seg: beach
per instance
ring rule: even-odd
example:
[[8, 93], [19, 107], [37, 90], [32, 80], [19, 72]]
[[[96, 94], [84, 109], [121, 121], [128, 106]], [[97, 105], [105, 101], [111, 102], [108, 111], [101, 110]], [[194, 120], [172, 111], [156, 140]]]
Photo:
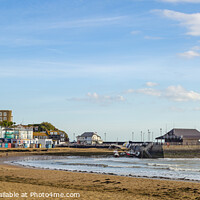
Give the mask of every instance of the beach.
[[[200, 198], [200, 183], [178, 181], [160, 180], [141, 178], [124, 177], [108, 175], [104, 175], [84, 173], [50, 170], [32, 169], [6, 165], [0, 165], [0, 184], [1, 192], [13, 192], [21, 194], [23, 193], [27, 193], [28, 197], [23, 199], [45, 199], [45, 198], [32, 198], [29, 196], [31, 192], [44, 193], [79, 193], [80, 197], [74, 199], [92, 199], [90, 200], [99, 199], [196, 199]], [[49, 199], [60, 199], [58, 198], [48, 198]], [[14, 199], [21, 199], [20, 197]]]
[[[21, 196], [12, 198], [10, 199], [69, 199], [71, 198], [53, 197], [37, 197], [36, 195], [50, 194], [53, 193], [62, 194], [70, 193], [74, 194], [75, 193], [80, 195], [80, 197], [70, 199], [92, 199], [90, 200], [99, 199], [140, 199], [188, 199], [200, 199], [200, 183], [198, 182], [180, 181], [155, 179], [139, 178], [109, 175], [90, 173], [74, 172], [54, 170], [48, 170], [32, 168], [26, 168], [19, 166], [9, 165], [1, 162], [0, 167], [0, 189], [1, 193], [9, 193], [22, 195], [26, 194], [28, 196], [22, 198]], [[89, 152], [102, 153], [103, 150], [93, 150], [87, 150]], [[80, 150], [76, 149], [75, 152], [82, 152], [86, 150]], [[6, 157], [2, 157], [1, 160], [6, 159]], [[17, 159], [17, 152], [14, 159]], [[9, 198], [1, 198], [5, 200]]]

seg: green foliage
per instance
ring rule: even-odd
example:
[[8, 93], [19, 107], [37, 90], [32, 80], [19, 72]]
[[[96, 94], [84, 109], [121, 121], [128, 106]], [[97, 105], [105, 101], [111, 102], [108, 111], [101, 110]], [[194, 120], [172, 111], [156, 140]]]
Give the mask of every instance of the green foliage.
[[38, 126], [38, 130], [39, 132], [44, 131], [57, 131], [61, 132], [65, 134], [65, 141], [69, 141], [69, 138], [66, 132], [63, 131], [56, 128], [55, 126], [48, 122], [43, 122], [40, 124], [34, 124], [30, 126]]
[[2, 121], [4, 122], [0, 122], [0, 126], [3, 127], [11, 127], [16, 123], [14, 122]]
[[53, 130], [51, 131], [57, 130], [59, 129], [55, 129], [57, 128], [50, 123], [46, 122], [41, 122], [43, 123], [39, 124], [39, 130], [43, 131], [47, 131], [48, 129], [48, 131]]

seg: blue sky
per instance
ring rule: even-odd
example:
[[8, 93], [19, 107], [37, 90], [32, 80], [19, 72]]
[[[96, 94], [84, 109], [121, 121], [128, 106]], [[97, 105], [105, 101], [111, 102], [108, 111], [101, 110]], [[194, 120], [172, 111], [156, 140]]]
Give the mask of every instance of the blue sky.
[[200, 91], [199, 87], [200, 61], [200, 0], [72, 0], [43, 1], [35, 0], [0, 0], [0, 66], [1, 90], [1, 109], [13, 109], [14, 122], [27, 124], [49, 121], [57, 127], [66, 131], [73, 140], [73, 133], [78, 135], [86, 131], [96, 131], [104, 138], [104, 133], [107, 133], [107, 140], [130, 140], [134, 131], [134, 140], [140, 140], [140, 131], [146, 132], [146, 140], [148, 128], [153, 133], [155, 137], [160, 135], [160, 127], [164, 132], [174, 127], [191, 128], [200, 129], [199, 121], [200, 115]]

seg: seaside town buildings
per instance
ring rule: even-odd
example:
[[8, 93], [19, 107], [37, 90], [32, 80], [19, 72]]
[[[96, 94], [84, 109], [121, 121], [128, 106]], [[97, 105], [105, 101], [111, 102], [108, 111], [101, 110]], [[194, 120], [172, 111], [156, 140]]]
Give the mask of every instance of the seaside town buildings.
[[12, 111], [10, 110], [0, 110], [0, 122], [5, 121], [12, 122], [13, 120]]
[[100, 136], [96, 134], [98, 133], [95, 132], [84, 132], [86, 133], [81, 134], [83, 135], [77, 136], [77, 143], [80, 144], [85, 144], [89, 145], [102, 144], [103, 142]]
[[155, 138], [158, 140], [163, 140], [166, 142], [164, 143], [173, 144], [190, 145], [200, 145], [200, 132], [198, 130], [194, 129], [177, 129], [175, 128], [173, 129], [162, 136]]
[[42, 131], [39, 130], [39, 125], [17, 125], [14, 123], [12, 123], [12, 111], [10, 110], [0, 110], [0, 121], [3, 127], [0, 126], [0, 149], [1, 147], [10, 148], [22, 148], [20, 147], [27, 148], [29, 147], [34, 148], [49, 148], [54, 147], [54, 146], [65, 142], [66, 136], [66, 134], [62, 131], [53, 131], [49, 131], [46, 129]]

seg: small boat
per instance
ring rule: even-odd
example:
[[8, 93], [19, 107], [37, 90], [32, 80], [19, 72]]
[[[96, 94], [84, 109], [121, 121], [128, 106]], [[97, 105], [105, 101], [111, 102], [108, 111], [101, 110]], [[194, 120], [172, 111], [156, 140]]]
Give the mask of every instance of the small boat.
[[131, 151], [126, 152], [126, 155], [130, 157], [135, 157], [135, 152], [133, 150], [129, 150]]
[[114, 157], [119, 157], [119, 154], [117, 150], [115, 151], [114, 152]]
[[135, 151], [131, 149], [130, 151], [126, 152], [126, 155], [129, 157], [139, 157], [140, 156], [140, 152], [139, 151]]

